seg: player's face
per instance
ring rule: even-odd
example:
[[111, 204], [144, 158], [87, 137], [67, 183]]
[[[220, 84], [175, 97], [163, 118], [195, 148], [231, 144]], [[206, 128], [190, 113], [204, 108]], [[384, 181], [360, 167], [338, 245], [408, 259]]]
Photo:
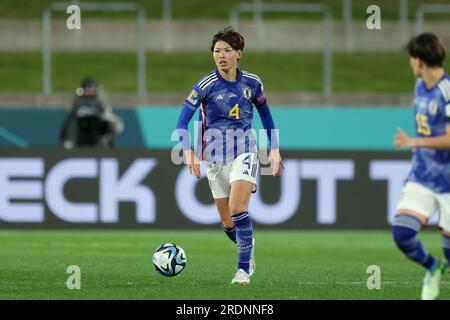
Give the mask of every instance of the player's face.
[[410, 57], [410, 64], [413, 72], [416, 77], [420, 77], [420, 67], [421, 63], [419, 59], [417, 58]]
[[85, 95], [90, 96], [91, 96], [96, 94], [96, 88], [94, 87], [87, 87], [83, 89]]
[[217, 67], [220, 71], [228, 72], [229, 70], [236, 69], [238, 60], [242, 57], [242, 50], [235, 50], [227, 43], [223, 41], [219, 41], [214, 45], [213, 56], [214, 60]]

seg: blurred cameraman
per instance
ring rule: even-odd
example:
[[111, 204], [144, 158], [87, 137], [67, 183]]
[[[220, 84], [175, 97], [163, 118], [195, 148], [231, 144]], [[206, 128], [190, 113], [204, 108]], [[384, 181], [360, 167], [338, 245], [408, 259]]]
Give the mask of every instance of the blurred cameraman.
[[65, 120], [60, 135], [60, 139], [62, 146], [66, 149], [89, 147], [109, 148], [113, 148], [115, 144], [114, 141], [115, 135], [123, 131], [124, 126], [122, 120], [113, 113], [100, 96], [97, 82], [92, 78], [85, 78], [76, 92], [76, 95], [73, 101], [72, 108]]

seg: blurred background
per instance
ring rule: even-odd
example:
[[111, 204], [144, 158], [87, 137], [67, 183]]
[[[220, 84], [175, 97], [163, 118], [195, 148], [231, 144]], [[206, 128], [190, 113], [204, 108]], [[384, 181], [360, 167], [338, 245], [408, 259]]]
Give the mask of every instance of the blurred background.
[[[107, 155], [119, 161], [119, 176], [137, 157], [153, 158], [157, 164], [151, 174], [140, 176], [153, 200], [152, 218], [144, 214], [144, 225], [174, 226], [172, 216], [184, 215], [186, 219], [180, 226], [208, 225], [217, 222], [205, 178], [195, 186], [176, 186], [183, 173], [183, 166], [173, 164], [169, 157], [176, 142], [170, 139], [182, 104], [195, 82], [214, 68], [210, 47], [212, 35], [231, 24], [245, 36], [246, 45], [240, 67], [261, 77], [277, 125], [280, 129], [281, 146], [288, 165], [286, 177], [262, 185], [260, 201], [255, 201], [258, 212], [276, 210], [280, 216], [272, 220], [261, 217], [260, 224], [293, 227], [387, 228], [393, 208], [409, 166], [410, 153], [393, 150], [392, 139], [398, 125], [412, 134], [414, 127], [412, 109], [414, 80], [405, 46], [409, 38], [421, 31], [433, 31], [450, 47], [450, 2], [445, 0], [393, 0], [389, 1], [361, 0], [233, 0], [215, 3], [206, 0], [88, 1], [58, 2], [50, 0], [1, 0], [0, 8], [0, 153], [4, 159], [39, 156], [45, 168], [37, 173], [42, 181], [62, 159], [89, 155], [100, 161]], [[79, 88], [86, 77], [94, 78], [103, 106], [117, 119], [112, 143], [102, 150], [64, 152], [67, 147], [61, 133], [74, 104], [74, 97], [82, 95]], [[99, 182], [73, 178], [71, 183], [62, 184], [66, 198], [71, 200], [72, 210], [82, 212], [84, 207], [74, 205], [89, 200], [101, 204]], [[37, 221], [62, 221], [63, 226], [79, 225], [55, 213], [54, 201], [45, 199]], [[118, 197], [116, 205], [121, 207], [121, 216], [126, 217], [141, 206], [132, 198]], [[80, 29], [69, 29], [66, 23], [72, 12], [65, 11], [71, 3], [81, 7]], [[188, 188], [196, 198], [196, 212], [210, 212], [211, 219], [198, 218], [187, 209], [192, 204], [178, 188]], [[4, 214], [0, 222], [4, 226], [22, 226], [31, 221]], [[375, 13], [367, 9], [373, 4], [379, 7], [380, 29], [368, 29], [368, 20]], [[38, 192], [33, 195], [6, 195], [4, 199], [26, 199], [31, 202], [44, 197]], [[369, 207], [370, 218], [358, 215], [362, 207]], [[82, 175], [101, 178], [101, 170]], [[133, 218], [122, 218], [134, 225], [142, 225]], [[298, 191], [282, 197], [284, 188]], [[86, 224], [99, 225], [101, 219], [97, 217]], [[262, 128], [257, 115], [253, 126]]]

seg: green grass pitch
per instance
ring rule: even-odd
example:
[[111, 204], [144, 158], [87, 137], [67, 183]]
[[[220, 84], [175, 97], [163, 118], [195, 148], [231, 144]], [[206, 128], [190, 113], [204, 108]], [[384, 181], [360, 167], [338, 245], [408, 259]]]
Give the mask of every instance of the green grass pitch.
[[[257, 267], [250, 286], [233, 286], [229, 284], [235, 271], [236, 257], [236, 248], [221, 231], [142, 230], [138, 231], [0, 231], [0, 299], [157, 299], [161, 300], [210, 299], [274, 299], [419, 299], [424, 270], [403, 257], [394, 244], [388, 231], [277, 231], [255, 230]], [[151, 261], [151, 253], [162, 242], [175, 242], [185, 249], [188, 261], [186, 268], [180, 275], [170, 278], [163, 277], [154, 270]], [[421, 237], [430, 252], [440, 257], [443, 255], [440, 247], [441, 237], [437, 231], [423, 231]], [[81, 269], [81, 290], [69, 290], [65, 283], [69, 276], [66, 272], [68, 265], [78, 265]], [[378, 265], [381, 270], [381, 289], [368, 289], [366, 283], [370, 275], [366, 272], [369, 265]], [[450, 299], [450, 279], [449, 275], [443, 277], [440, 299]]]

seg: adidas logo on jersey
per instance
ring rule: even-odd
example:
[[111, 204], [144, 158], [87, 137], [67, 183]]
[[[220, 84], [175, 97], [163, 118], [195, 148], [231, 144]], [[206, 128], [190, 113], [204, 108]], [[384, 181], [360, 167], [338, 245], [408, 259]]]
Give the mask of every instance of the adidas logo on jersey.
[[249, 175], [249, 172], [247, 170], [242, 173], [248, 175]]
[[216, 100], [223, 100], [223, 99], [222, 95], [218, 95], [216, 98]]

